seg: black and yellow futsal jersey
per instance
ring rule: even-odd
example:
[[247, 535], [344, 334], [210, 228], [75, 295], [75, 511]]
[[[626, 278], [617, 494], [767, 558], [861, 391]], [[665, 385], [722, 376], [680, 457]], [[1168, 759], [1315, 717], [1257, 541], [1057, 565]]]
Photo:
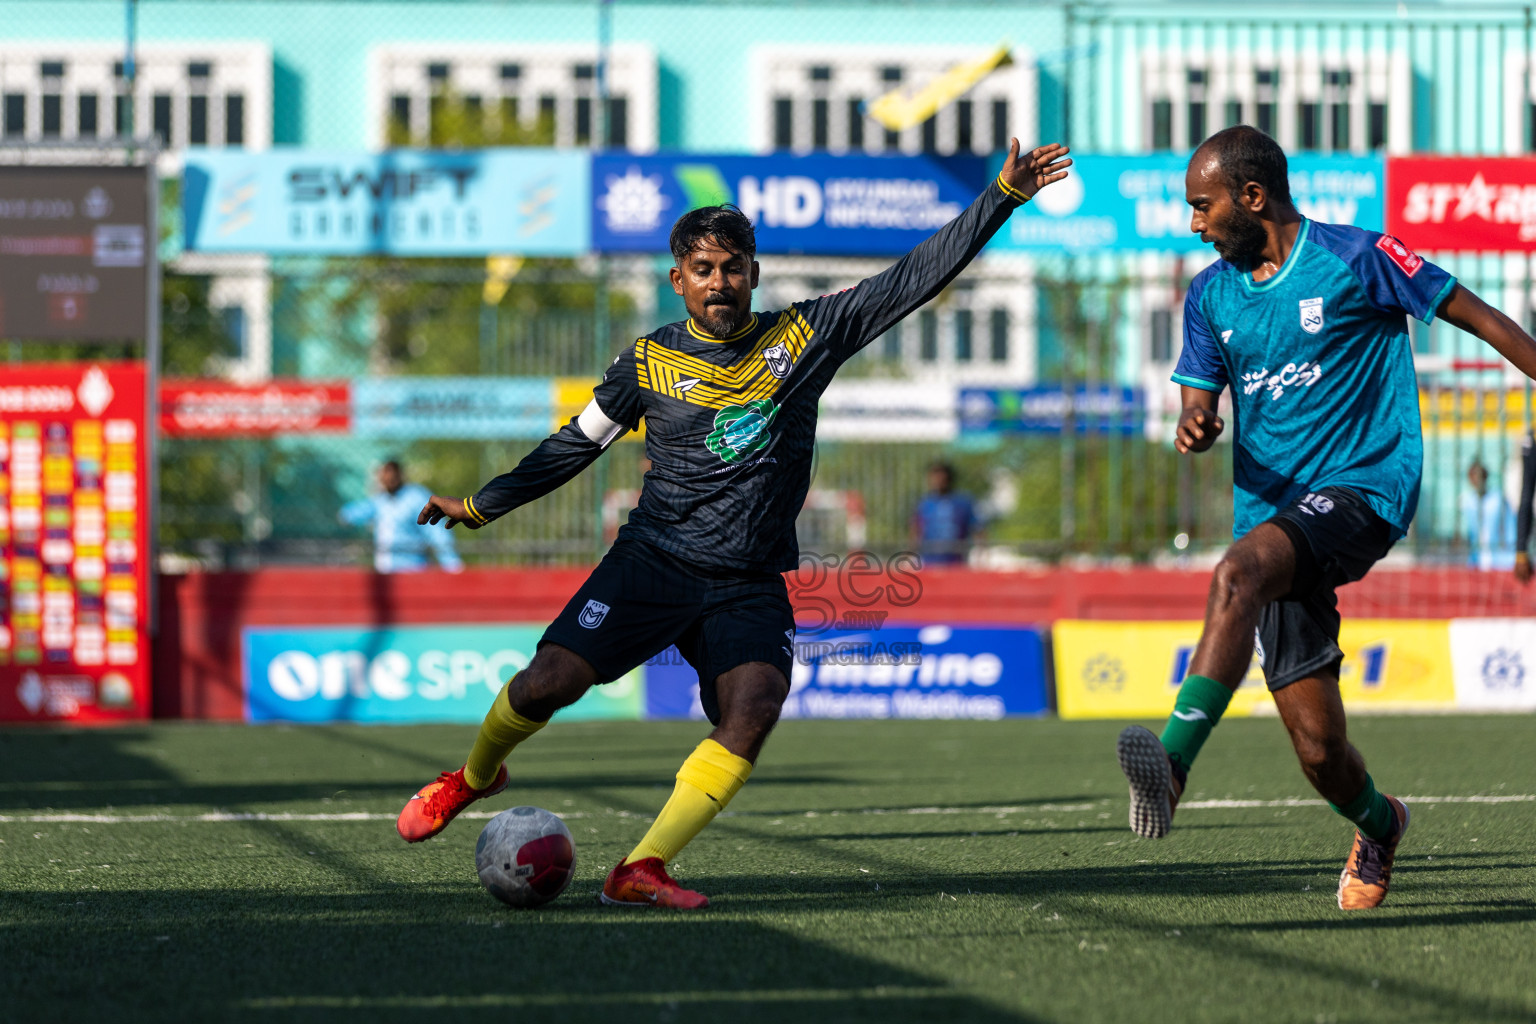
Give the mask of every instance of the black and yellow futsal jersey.
[[608, 369], [587, 410], [543, 442], [512, 471], [487, 483], [465, 506], [477, 522], [486, 523], [560, 486], [597, 458], [613, 439], [646, 418], [646, 452], [653, 464], [620, 539], [643, 540], [700, 569], [777, 573], [795, 568], [798, 553], [794, 525], [809, 486], [819, 398], [841, 364], [912, 311], [936, 296], [974, 257], [1025, 197], [996, 180], [960, 215], [889, 268], [842, 292], [795, 304], [783, 311], [756, 313], [730, 338], [714, 338], [690, 320], [668, 325], [634, 342]]

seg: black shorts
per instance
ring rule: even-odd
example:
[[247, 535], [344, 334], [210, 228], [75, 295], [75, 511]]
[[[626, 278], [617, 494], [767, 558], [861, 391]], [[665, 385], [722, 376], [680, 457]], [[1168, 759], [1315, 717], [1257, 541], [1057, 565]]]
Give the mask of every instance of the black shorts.
[[1290, 593], [1262, 609], [1256, 632], [1256, 652], [1271, 692], [1325, 670], [1336, 677], [1343, 655], [1338, 643], [1340, 619], [1337, 609], [1336, 587], [1362, 579], [1374, 564], [1385, 556], [1395, 541], [1393, 526], [1377, 515], [1358, 492], [1346, 487], [1325, 487], [1307, 495], [1267, 520], [1287, 533], [1296, 551], [1296, 565]]
[[674, 644], [699, 675], [701, 703], [710, 722], [720, 723], [716, 681], [721, 674], [748, 662], [765, 662], [780, 670], [788, 681], [793, 664], [794, 620], [783, 577], [776, 573], [727, 575], [707, 573], [644, 541], [619, 539], [543, 635], [539, 644], [553, 643], [577, 653], [595, 667], [601, 684], [613, 681]]

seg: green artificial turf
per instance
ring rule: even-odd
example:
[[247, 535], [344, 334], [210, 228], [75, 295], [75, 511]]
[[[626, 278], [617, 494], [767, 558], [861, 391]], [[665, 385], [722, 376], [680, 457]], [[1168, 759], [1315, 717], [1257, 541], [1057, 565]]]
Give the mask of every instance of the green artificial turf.
[[[1417, 803], [1386, 907], [1344, 915], [1333, 901], [1351, 830], [1322, 805], [1181, 809], [1166, 841], [1139, 841], [1126, 828], [1126, 798], [1112, 752], [1120, 723], [1002, 722], [790, 722], [782, 725], [743, 794], [673, 865], [676, 876], [712, 896], [713, 906], [696, 914], [604, 909], [595, 900], [603, 876], [643, 832], [704, 726], [684, 723], [557, 723], [514, 755], [512, 788], [476, 811], [533, 803], [566, 814], [577, 845], [577, 876], [562, 898], [540, 911], [510, 911], [483, 893], [472, 870], [479, 820], [461, 819], [431, 842], [409, 847], [394, 836], [393, 816], [409, 793], [461, 758], [474, 732], [464, 727], [253, 727], [177, 724], [111, 731], [0, 731], [0, 1015], [9, 1020], [240, 1020], [755, 1021], [801, 1020], [1132, 1021], [1529, 1021], [1536, 1018], [1536, 802]], [[1358, 718], [1351, 727], [1382, 790], [1404, 796], [1536, 795], [1536, 746], [1530, 717]], [[1232, 720], [1218, 728], [1196, 769], [1185, 801], [1312, 799], [1275, 720]], [[228, 811], [290, 815], [371, 814], [362, 820], [195, 821], [193, 815]], [[112, 821], [40, 820], [55, 815], [103, 815]]]

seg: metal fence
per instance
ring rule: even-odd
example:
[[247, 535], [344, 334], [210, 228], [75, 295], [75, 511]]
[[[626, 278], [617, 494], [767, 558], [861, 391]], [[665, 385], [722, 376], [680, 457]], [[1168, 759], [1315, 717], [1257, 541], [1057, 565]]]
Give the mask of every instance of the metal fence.
[[[1533, 143], [1532, 8], [1518, 4], [1288, 6], [1256, 16], [1201, 2], [1148, 11], [1146, 5], [832, 2], [811, 8], [784, 0], [725, 5], [627, 0], [537, 5], [468, 0], [411, 5], [260, 0], [232, 6], [141, 0], [139, 38], [145, 70], [136, 96], [107, 74], [91, 118], [105, 134], [125, 110], [175, 150], [193, 144], [550, 144], [708, 149], [955, 150], [987, 151], [1002, 126], [1104, 154], [1186, 149], [1205, 134], [1241, 119], [1270, 129], [1291, 152], [1526, 153]], [[904, 548], [929, 464], [950, 461], [989, 519], [975, 561], [1180, 558], [1226, 545], [1231, 530], [1230, 450], [1180, 458], [1171, 448], [1182, 290], [1199, 265], [1168, 254], [985, 258], [937, 300], [848, 364], [839, 380], [895, 389], [986, 384], [1140, 387], [1146, 400], [1134, 423], [1066, 420], [1052, 433], [994, 436], [941, 423], [913, 430], [913, 413], [826, 411], [801, 538], [816, 550]], [[595, 378], [620, 347], [682, 313], [657, 259], [525, 260], [490, 303], [483, 260], [204, 258], [176, 252], [173, 218], [166, 218], [166, 374], [303, 377], [477, 375]], [[367, 492], [378, 461], [398, 456], [410, 477], [440, 492], [467, 494], [529, 450], [537, 439], [347, 438], [318, 436], [223, 440], [167, 439], [162, 446], [160, 540], [169, 566], [366, 562], [370, 539], [336, 521], [339, 506]], [[1525, 383], [1492, 365], [1481, 343], [1438, 325], [1414, 331], [1425, 408], [1426, 486], [1418, 520], [1403, 551], [1430, 562], [1465, 558], [1467, 468], [1480, 460], [1494, 489], [1512, 490], [1511, 460], [1532, 421]], [[643, 443], [625, 440], [563, 490], [459, 542], [471, 563], [590, 562], [632, 503], [643, 472]], [[120, 42], [122, 4], [75, 2], [78, 25], [62, 26], [55, 4], [14, 0], [0, 35], [5, 133], [36, 133], [51, 115], [72, 131], [85, 115], [47, 91], [74, 67], [36, 42], [83, 36], [82, 56]], [[921, 46], [987, 47], [1009, 37], [1021, 55], [1007, 86], [966, 107], [900, 133], [884, 133], [850, 112]], [[763, 309], [845, 286], [879, 267], [868, 261], [764, 257]], [[1532, 321], [1530, 259], [1426, 253], [1524, 324]], [[478, 43], [536, 37], [569, 49], [558, 88], [536, 62], [485, 62]], [[393, 77], [387, 91], [359, 103], [365, 64]], [[211, 65], [188, 50], [188, 38], [227, 42]], [[13, 360], [52, 354], [12, 345]]]

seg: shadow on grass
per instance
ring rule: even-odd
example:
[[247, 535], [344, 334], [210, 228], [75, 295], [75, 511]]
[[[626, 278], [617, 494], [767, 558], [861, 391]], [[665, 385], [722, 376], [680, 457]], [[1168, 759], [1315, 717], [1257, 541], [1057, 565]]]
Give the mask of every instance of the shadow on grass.
[[24, 896], [7, 906], [7, 961], [0, 992], [14, 1019], [41, 1019], [62, 1005], [78, 1020], [410, 1019], [424, 1011], [522, 1010], [559, 1021], [647, 1019], [752, 1022], [818, 1018], [880, 1022], [914, 1019], [1019, 1024], [1035, 1018], [1003, 1011], [947, 988], [942, 980], [725, 914], [682, 915], [602, 911], [583, 893], [536, 912], [512, 912], [463, 887], [414, 885], [295, 898], [276, 892], [178, 890], [83, 893], [61, 906], [62, 892]]

